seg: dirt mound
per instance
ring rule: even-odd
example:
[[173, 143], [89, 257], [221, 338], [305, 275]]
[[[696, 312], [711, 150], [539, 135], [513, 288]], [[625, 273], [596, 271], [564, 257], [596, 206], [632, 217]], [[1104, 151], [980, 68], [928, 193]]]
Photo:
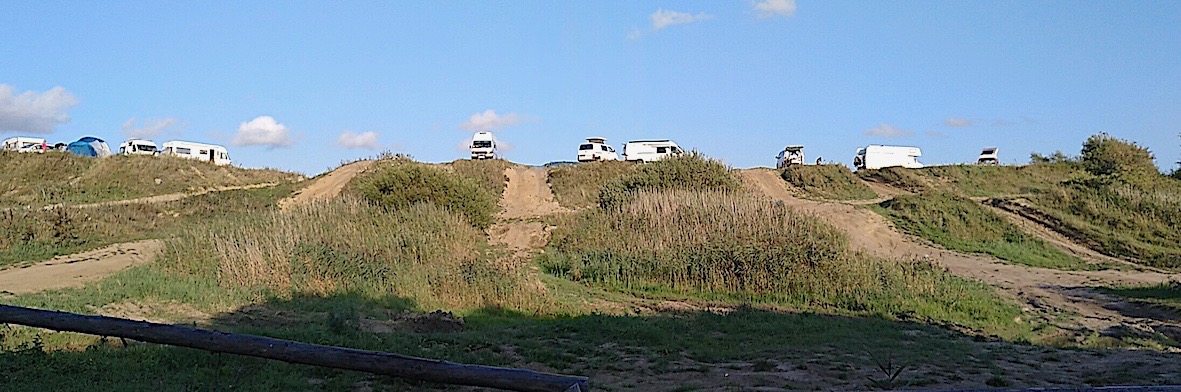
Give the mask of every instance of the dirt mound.
[[556, 203], [546, 178], [548, 173], [544, 169], [516, 167], [504, 170], [508, 183], [500, 203], [501, 210], [496, 223], [487, 230], [492, 243], [504, 245], [513, 252], [513, 260], [523, 260], [536, 250], [544, 247], [548, 240], [550, 225], [540, 221], [540, 218], [570, 211]]
[[291, 197], [281, 200], [279, 204], [281, 208], [287, 208], [292, 205], [311, 202], [318, 200], [328, 200], [337, 197], [345, 185], [354, 177], [372, 165], [376, 161], [370, 160], [362, 160], [345, 165], [319, 178], [313, 180], [308, 185], [294, 193]]
[[101, 278], [134, 265], [150, 261], [157, 255], [163, 245], [162, 240], [144, 240], [114, 245], [99, 249], [66, 256], [59, 256], [47, 261], [26, 266], [7, 269], [0, 271], [0, 291], [15, 294], [31, 293], [47, 290], [78, 286]]

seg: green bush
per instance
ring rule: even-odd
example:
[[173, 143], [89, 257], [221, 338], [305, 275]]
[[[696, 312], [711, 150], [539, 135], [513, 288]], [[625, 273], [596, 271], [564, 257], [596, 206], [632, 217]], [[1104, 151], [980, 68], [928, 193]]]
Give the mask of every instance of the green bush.
[[483, 187], [498, 198], [502, 195], [504, 190], [507, 185], [504, 173], [506, 169], [516, 165], [503, 159], [477, 160], [468, 160], [457, 160], [448, 164], [455, 172], [461, 175], [477, 181]]
[[478, 181], [434, 166], [405, 160], [378, 161], [377, 166], [357, 176], [346, 185], [343, 193], [357, 196], [391, 209], [399, 209], [425, 202], [429, 202], [463, 216], [474, 226], [483, 229], [489, 227], [493, 223], [498, 209], [497, 202], [499, 196]]
[[601, 189], [610, 181], [631, 172], [638, 167], [633, 163], [621, 161], [597, 161], [557, 167], [548, 170], [548, 179], [556, 201], [563, 206], [569, 208], [580, 208], [596, 206]]
[[849, 169], [843, 165], [795, 165], [789, 166], [782, 171], [781, 175], [783, 179], [810, 195], [826, 199], [839, 200], [863, 200], [878, 197], [878, 195]]
[[644, 165], [632, 172], [615, 178], [604, 185], [599, 194], [599, 206], [605, 209], [612, 209], [625, 203], [641, 191], [651, 191], [681, 189], [702, 191], [707, 190], [735, 191], [741, 189], [741, 182], [735, 177], [730, 169], [720, 162], [695, 153], [670, 157]]
[[1151, 154], [1148, 150], [1133, 143], [1112, 137], [1105, 134], [1100, 134], [1089, 137], [1083, 146], [1080, 158], [1084, 168], [1093, 175], [1100, 176], [1128, 176], [1133, 178], [1148, 175], [1154, 176], [1159, 174]]

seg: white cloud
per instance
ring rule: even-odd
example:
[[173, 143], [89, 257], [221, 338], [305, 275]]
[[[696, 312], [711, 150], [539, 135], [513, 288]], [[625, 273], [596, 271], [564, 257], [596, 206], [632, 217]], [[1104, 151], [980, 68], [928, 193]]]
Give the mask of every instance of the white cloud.
[[944, 120], [944, 125], [949, 127], [958, 128], [965, 128], [974, 126], [977, 120], [974, 120], [962, 117], [949, 117]]
[[159, 136], [163, 131], [180, 123], [176, 120], [169, 117], [153, 119], [145, 119], [141, 122], [138, 118], [132, 117], [125, 122], [121, 127], [124, 131], [124, 135], [130, 138], [150, 139]]
[[374, 132], [357, 133], [352, 131], [344, 131], [337, 139], [337, 145], [344, 148], [353, 149], [357, 148], [366, 149], [373, 149], [377, 147], [378, 134]]
[[897, 138], [910, 137], [914, 135], [913, 131], [896, 127], [886, 123], [882, 123], [876, 127], [868, 129], [863, 132], [863, 135], [887, 138]]
[[8, 131], [41, 134], [51, 133], [57, 125], [63, 124], [71, 120], [66, 111], [76, 105], [78, 101], [73, 94], [61, 87], [54, 87], [44, 92], [27, 91], [17, 95], [14, 87], [4, 84], [0, 84], [0, 132]]
[[627, 39], [631, 40], [635, 40], [640, 38], [642, 37], [642, 33], [639, 28], [635, 27], [634, 27], [628, 32], [627, 37]]
[[712, 19], [713, 15], [702, 13], [698, 13], [697, 15], [658, 8], [659, 9], [650, 15], [653, 30], [660, 30], [669, 26], [694, 22], [703, 20]]
[[260, 116], [250, 121], [241, 123], [238, 132], [234, 137], [231, 143], [236, 146], [248, 146], [259, 145], [271, 147], [288, 147], [293, 146], [294, 142], [290, 135], [288, 127], [279, 123], [273, 118], [269, 116]]
[[765, 0], [755, 4], [754, 8], [757, 14], [758, 18], [763, 19], [781, 16], [787, 17], [794, 16], [797, 7], [795, 0]]
[[473, 131], [491, 131], [500, 129], [534, 119], [528, 116], [520, 115], [513, 113], [508, 113], [503, 115], [497, 114], [493, 109], [488, 109], [481, 113], [477, 113], [472, 115], [469, 120], [460, 125], [461, 128]]

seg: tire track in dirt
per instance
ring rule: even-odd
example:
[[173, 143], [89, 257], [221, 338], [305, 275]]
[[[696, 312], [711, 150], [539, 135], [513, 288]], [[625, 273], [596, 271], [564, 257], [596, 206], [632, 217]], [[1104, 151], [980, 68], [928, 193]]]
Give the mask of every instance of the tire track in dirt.
[[909, 259], [929, 259], [957, 275], [982, 281], [999, 288], [1027, 304], [1029, 308], [1053, 319], [1053, 311], [1064, 311], [1078, 314], [1081, 318], [1074, 320], [1056, 320], [1061, 326], [1083, 330], [1105, 331], [1121, 328], [1130, 328], [1143, 332], [1166, 331], [1181, 332], [1181, 327], [1176, 318], [1160, 317], [1161, 320], [1142, 316], [1151, 312], [1143, 311], [1135, 304], [1099, 293], [1093, 287], [1113, 285], [1145, 285], [1163, 283], [1181, 278], [1181, 274], [1172, 274], [1150, 271], [1063, 271], [1008, 264], [991, 256], [961, 253], [939, 248], [922, 240], [904, 235], [893, 227], [887, 219], [874, 212], [848, 204], [809, 200], [796, 197], [787, 191], [787, 184], [771, 171], [766, 169], [749, 169], [740, 173], [749, 186], [786, 205], [817, 216], [847, 233], [852, 247], [878, 257]]
[[545, 247], [551, 228], [542, 218], [570, 211], [561, 206], [555, 201], [547, 180], [548, 174], [544, 168], [510, 167], [504, 171], [507, 184], [500, 202], [501, 210], [498, 214], [496, 223], [488, 229], [490, 242], [504, 246], [513, 252], [512, 260], [515, 265], [527, 259], [536, 251]]
[[313, 180], [305, 187], [297, 191], [290, 197], [280, 200], [279, 204], [280, 208], [285, 209], [295, 205], [319, 201], [329, 200], [338, 196], [345, 185], [353, 178], [371, 166], [376, 161], [370, 160], [361, 160], [342, 166], [323, 176]]
[[163, 240], [151, 239], [112, 245], [102, 248], [70, 255], [59, 256], [49, 260], [25, 266], [11, 267], [0, 271], [0, 292], [12, 294], [23, 294], [63, 288], [80, 286], [88, 282], [98, 280], [112, 273], [153, 260], [163, 246]]

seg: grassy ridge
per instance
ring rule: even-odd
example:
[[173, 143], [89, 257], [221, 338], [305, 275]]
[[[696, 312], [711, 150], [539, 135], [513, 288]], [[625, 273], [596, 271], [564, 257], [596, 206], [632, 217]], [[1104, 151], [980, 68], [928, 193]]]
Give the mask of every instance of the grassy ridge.
[[1056, 188], [1058, 184], [1082, 174], [1082, 170], [1078, 165], [1070, 163], [1037, 163], [1024, 166], [962, 165], [931, 166], [919, 169], [888, 168], [876, 170], [859, 171], [858, 174], [864, 178], [885, 182], [894, 186], [916, 192], [936, 191], [957, 193], [968, 197], [994, 197], [1041, 192]]
[[600, 192], [604, 185], [616, 178], [630, 173], [638, 167], [635, 163], [619, 161], [600, 161], [552, 168], [548, 170], [548, 180], [557, 202], [564, 207], [575, 209], [597, 206]]
[[[133, 156], [116, 156], [98, 159], [81, 157], [61, 152], [50, 152], [42, 154], [4, 152], [0, 152], [0, 206], [46, 205], [61, 203], [89, 203], [192, 191], [197, 189], [271, 182], [284, 182], [299, 179], [301, 175], [266, 169], [243, 169], [230, 166], [218, 166], [203, 162], [171, 157]], [[162, 180], [158, 185], [156, 179]]]
[[500, 198], [506, 186], [507, 186], [504, 171], [509, 168], [517, 165], [502, 159], [493, 159], [489, 160], [456, 160], [446, 165], [459, 174], [477, 181], [484, 188], [493, 194]]
[[702, 191], [706, 190], [729, 191], [739, 191], [744, 189], [740, 181], [726, 165], [697, 153], [669, 157], [653, 163], [642, 165], [634, 171], [611, 179], [601, 189], [598, 197], [600, 208], [611, 209], [623, 205], [638, 193], [644, 191], [685, 189]]
[[1003, 217], [968, 199], [950, 193], [927, 193], [929, 194], [897, 196], [880, 204], [879, 212], [891, 219], [897, 226], [906, 232], [929, 240], [952, 250], [973, 253], [985, 253], [1007, 261], [1037, 267], [1070, 270], [1098, 268], [1096, 266], [1047, 245], [1041, 240], [1026, 233]]
[[811, 196], [833, 200], [863, 200], [875, 198], [879, 196], [858, 177], [844, 165], [793, 165], [786, 168], [781, 172], [781, 177], [789, 183]]
[[469, 223], [481, 229], [489, 227], [495, 219], [495, 215], [498, 210], [497, 201], [502, 195], [496, 191], [487, 175], [479, 176], [482, 180], [451, 172], [436, 166], [400, 159], [378, 161], [367, 171], [354, 177], [342, 190], [342, 194], [361, 198], [393, 210], [409, 207], [421, 203], [430, 203], [464, 216]]

